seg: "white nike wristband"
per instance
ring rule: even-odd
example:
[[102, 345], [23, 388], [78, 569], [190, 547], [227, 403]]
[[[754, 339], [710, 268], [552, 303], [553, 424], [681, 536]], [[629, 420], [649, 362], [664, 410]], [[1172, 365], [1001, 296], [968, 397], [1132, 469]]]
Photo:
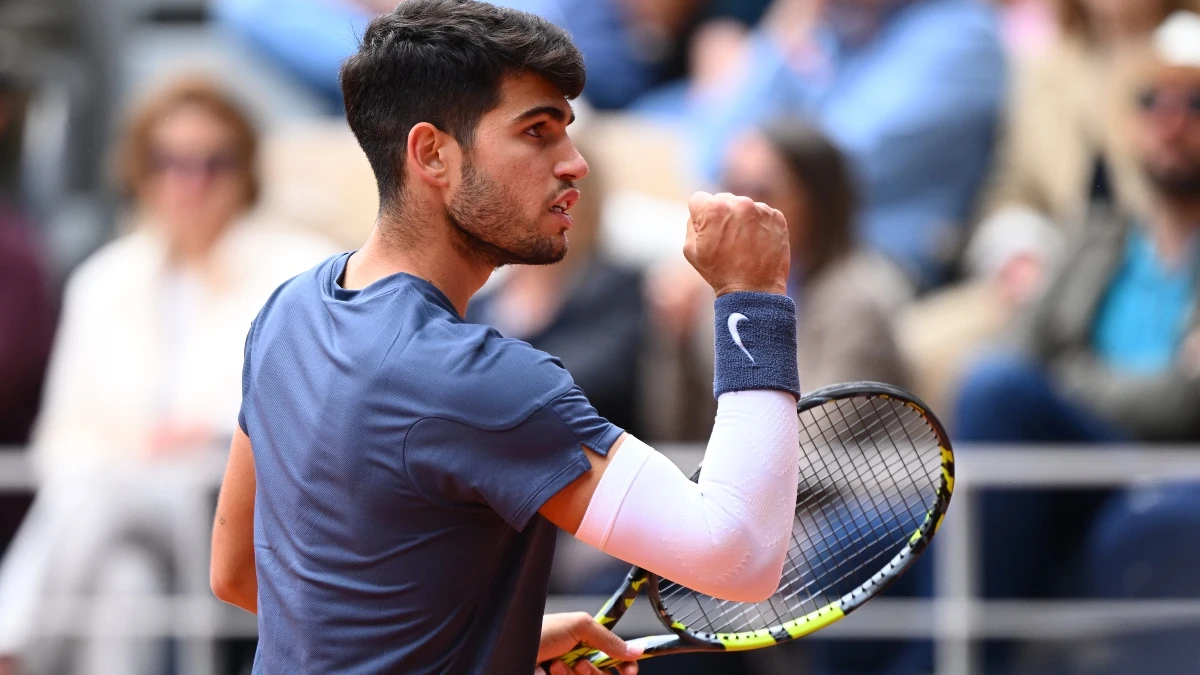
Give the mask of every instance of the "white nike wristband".
[[698, 482], [693, 483], [670, 461], [637, 438], [627, 436], [600, 481], [575, 537], [612, 555], [695, 590], [724, 599], [743, 602], [759, 602], [770, 596], [778, 586], [794, 520], [799, 448], [795, 400], [790, 393], [771, 389], [722, 394], [718, 401], [718, 414]]

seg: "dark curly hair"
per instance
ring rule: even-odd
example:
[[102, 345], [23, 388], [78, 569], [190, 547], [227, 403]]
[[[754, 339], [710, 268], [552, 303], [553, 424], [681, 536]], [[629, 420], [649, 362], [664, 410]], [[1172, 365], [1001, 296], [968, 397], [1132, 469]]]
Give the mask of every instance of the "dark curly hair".
[[582, 55], [565, 31], [534, 15], [473, 0], [405, 0], [394, 10], [373, 20], [366, 29], [358, 51], [343, 64], [340, 76], [348, 122], [374, 170], [383, 211], [397, 205], [403, 196], [403, 157], [409, 131], [418, 123], [427, 122], [455, 137], [464, 148], [472, 146], [474, 131], [481, 116], [498, 105], [503, 78], [531, 72], [544, 78], [571, 100], [584, 89], [585, 72]]

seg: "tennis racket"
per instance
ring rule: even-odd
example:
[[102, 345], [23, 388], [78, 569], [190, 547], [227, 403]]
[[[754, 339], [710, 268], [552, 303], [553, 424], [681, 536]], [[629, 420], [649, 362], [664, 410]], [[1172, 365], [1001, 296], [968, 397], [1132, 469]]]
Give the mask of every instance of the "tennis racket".
[[[824, 388], [802, 398], [798, 404], [801, 456], [796, 508], [789, 548], [779, 589], [768, 600], [755, 604], [726, 601], [698, 593], [635, 566], [595, 618], [611, 629], [644, 590], [668, 634], [640, 638], [631, 642], [644, 648], [642, 659], [676, 653], [740, 651], [767, 647], [797, 639], [837, 622], [878, 594], [910, 568], [929, 543], [947, 511], [954, 483], [953, 451], [943, 427], [920, 401], [901, 389], [877, 383], [853, 383]], [[620, 662], [584, 645], [561, 658], [569, 665], [585, 658], [602, 670]]]

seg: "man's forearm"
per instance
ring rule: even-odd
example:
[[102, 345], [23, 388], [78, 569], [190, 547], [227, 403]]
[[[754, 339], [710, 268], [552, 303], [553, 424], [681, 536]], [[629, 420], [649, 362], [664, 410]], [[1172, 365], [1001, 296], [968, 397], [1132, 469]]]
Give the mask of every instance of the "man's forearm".
[[634, 438], [628, 438], [601, 480], [576, 537], [605, 552], [701, 592], [720, 598], [743, 602], [760, 602], [778, 587], [794, 513], [798, 468], [797, 421], [794, 398], [787, 392], [762, 390], [723, 394], [720, 401], [717, 420], [705, 457], [705, 466], [697, 484], [690, 481], [667, 458]]

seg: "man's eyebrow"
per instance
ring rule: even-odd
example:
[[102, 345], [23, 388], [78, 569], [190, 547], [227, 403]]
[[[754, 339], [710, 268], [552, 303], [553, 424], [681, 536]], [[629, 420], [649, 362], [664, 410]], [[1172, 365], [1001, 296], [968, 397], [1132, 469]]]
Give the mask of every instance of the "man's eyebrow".
[[574, 122], [576, 118], [574, 111], [568, 107], [570, 114], [569, 120], [567, 117], [567, 113], [560, 107], [552, 105], [543, 105], [529, 109], [517, 117], [514, 121], [518, 123], [529, 121], [542, 115], [546, 115], [561, 123], [565, 122], [568, 125]]

